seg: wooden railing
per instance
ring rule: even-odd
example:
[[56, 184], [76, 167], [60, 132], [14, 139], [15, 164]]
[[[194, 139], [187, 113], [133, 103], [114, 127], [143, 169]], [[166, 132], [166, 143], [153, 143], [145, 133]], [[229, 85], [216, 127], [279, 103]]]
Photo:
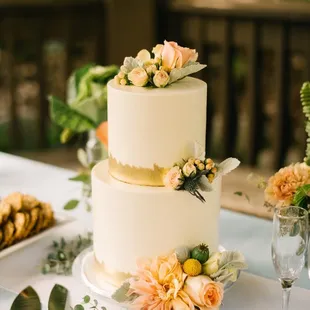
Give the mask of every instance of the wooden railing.
[[299, 90], [303, 81], [310, 79], [310, 3], [277, 3], [259, 1], [255, 4], [243, 1], [231, 1], [175, 0], [168, 4], [162, 3], [159, 12], [159, 19], [166, 22], [159, 23], [159, 41], [165, 38], [177, 41], [186, 46], [195, 46], [200, 54], [200, 62], [208, 63], [208, 69], [199, 76], [208, 82], [208, 118], [207, 140], [208, 152], [217, 157], [237, 156], [250, 165], [261, 165], [267, 167], [277, 168], [292, 160], [302, 160], [305, 146], [304, 121], [299, 100]]

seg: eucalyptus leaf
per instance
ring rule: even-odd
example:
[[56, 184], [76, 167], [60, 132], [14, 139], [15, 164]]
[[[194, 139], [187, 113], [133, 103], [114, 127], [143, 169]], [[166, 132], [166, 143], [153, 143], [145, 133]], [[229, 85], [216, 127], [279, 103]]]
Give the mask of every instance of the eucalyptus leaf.
[[219, 266], [220, 268], [233, 261], [239, 261], [243, 263], [245, 262], [245, 260], [244, 256], [241, 252], [237, 251], [225, 251], [220, 254], [222, 254], [220, 259], [219, 262]]
[[71, 210], [75, 209], [78, 205], [79, 204], [79, 200], [77, 200], [73, 199], [75, 200], [71, 200], [66, 203], [64, 207], [65, 210]]
[[87, 295], [86, 296], [85, 295], [83, 299], [84, 303], [89, 303], [90, 301], [90, 297], [91, 296]]
[[96, 128], [96, 124], [91, 120], [78, 112], [73, 110], [67, 105], [57, 98], [52, 96], [48, 97], [50, 104], [50, 115], [53, 121], [60, 126], [64, 128], [67, 128], [73, 131], [78, 133], [88, 131], [92, 129]]
[[310, 198], [308, 194], [310, 193], [310, 184], [306, 184], [298, 188], [293, 198], [293, 205], [295, 205], [305, 209], [308, 210], [308, 205], [310, 201]]
[[187, 76], [197, 72], [205, 68], [207, 66], [202, 64], [196, 63], [189, 63], [188, 65], [181, 68], [176, 68], [172, 69], [169, 76], [170, 76], [169, 84], [173, 83]]
[[15, 299], [10, 309], [11, 310], [41, 310], [41, 305], [39, 297], [35, 290], [30, 286], [29, 286], [23, 290]]
[[91, 177], [89, 174], [85, 173], [82, 173], [74, 177], [68, 179], [71, 181], [74, 181], [86, 183], [90, 183]]
[[128, 282], [124, 282], [121, 287], [116, 290], [112, 295], [112, 299], [120, 303], [127, 301], [128, 297], [127, 294], [130, 288], [130, 283]]
[[124, 68], [127, 73], [131, 72], [134, 68], [140, 67], [144, 64], [142, 62], [135, 58], [131, 57], [125, 57], [123, 65]]
[[209, 192], [212, 191], [212, 185], [211, 185], [206, 177], [201, 177], [198, 183], [199, 188], [203, 191], [205, 192]]
[[229, 173], [233, 170], [237, 168], [240, 164], [240, 161], [238, 159], [234, 158], [228, 158], [222, 162], [218, 165], [219, 172], [220, 173], [218, 174], [223, 176]]
[[74, 310], [84, 310], [84, 307], [81, 305], [76, 305], [74, 308]]
[[50, 295], [48, 303], [48, 309], [51, 310], [66, 310], [66, 307], [68, 295], [68, 290], [64, 287], [58, 284], [56, 284], [53, 288]]

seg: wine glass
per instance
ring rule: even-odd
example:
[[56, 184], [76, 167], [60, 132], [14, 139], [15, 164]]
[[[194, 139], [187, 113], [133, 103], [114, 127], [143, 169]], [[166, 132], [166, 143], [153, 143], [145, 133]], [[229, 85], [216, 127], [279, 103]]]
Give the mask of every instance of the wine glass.
[[305, 259], [307, 250], [308, 236], [308, 212], [304, 209], [293, 206], [287, 206], [289, 207], [276, 208], [273, 219], [272, 250], [272, 258], [275, 269], [281, 283], [283, 292], [282, 301], [282, 310], [288, 310], [290, 294], [290, 290], [294, 283], [299, 277], [302, 270], [305, 264]]

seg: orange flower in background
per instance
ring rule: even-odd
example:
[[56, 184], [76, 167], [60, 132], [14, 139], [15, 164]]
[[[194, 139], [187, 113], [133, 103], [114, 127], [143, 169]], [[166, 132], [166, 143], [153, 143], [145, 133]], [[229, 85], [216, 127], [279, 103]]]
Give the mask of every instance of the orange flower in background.
[[107, 149], [108, 147], [108, 122], [106, 121], [104, 122], [103, 122], [97, 127], [96, 131], [96, 135], [97, 137], [100, 141]]
[[274, 206], [288, 206], [292, 203], [294, 195], [297, 189], [302, 186], [306, 184], [310, 184], [310, 168], [304, 163], [298, 163], [282, 168], [269, 179], [265, 191], [265, 201]]
[[152, 260], [142, 260], [138, 261], [137, 266], [138, 268], [136, 276], [130, 281], [130, 289], [127, 295], [136, 294], [140, 295], [134, 301], [130, 309], [144, 310], [148, 309], [169, 310], [194, 310], [194, 306], [190, 298], [183, 290], [184, 281], [186, 277], [182, 270], [182, 267], [175, 254], [167, 256], [159, 256]]

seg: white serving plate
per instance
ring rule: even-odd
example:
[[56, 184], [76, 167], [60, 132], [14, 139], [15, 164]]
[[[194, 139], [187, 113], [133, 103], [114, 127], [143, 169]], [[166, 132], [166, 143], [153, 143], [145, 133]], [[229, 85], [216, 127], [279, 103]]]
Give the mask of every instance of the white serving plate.
[[0, 259], [12, 253], [33, 243], [43, 238], [52, 234], [58, 230], [59, 229], [75, 221], [75, 218], [72, 217], [63, 213], [55, 213], [55, 218], [56, 222], [55, 225], [33, 236], [19, 242], [0, 251]]

